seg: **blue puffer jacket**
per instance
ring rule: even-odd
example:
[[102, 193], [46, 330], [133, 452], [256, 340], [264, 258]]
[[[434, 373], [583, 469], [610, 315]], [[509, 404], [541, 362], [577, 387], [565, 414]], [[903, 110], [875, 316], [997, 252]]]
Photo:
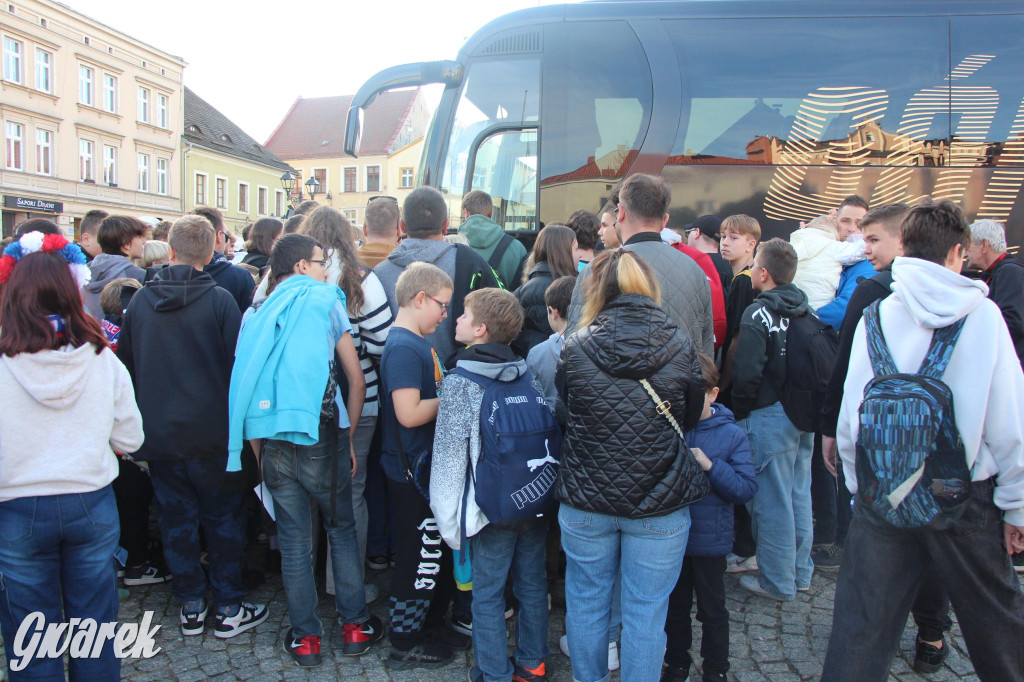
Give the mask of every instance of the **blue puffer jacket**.
[[692, 448], [700, 448], [714, 464], [707, 473], [711, 486], [712, 493], [690, 507], [691, 527], [685, 554], [696, 556], [723, 556], [732, 551], [734, 516], [733, 505], [747, 503], [758, 490], [749, 443], [745, 433], [736, 425], [733, 413], [723, 405], [712, 404], [712, 416], [698, 422], [697, 426], [686, 434], [687, 444]]

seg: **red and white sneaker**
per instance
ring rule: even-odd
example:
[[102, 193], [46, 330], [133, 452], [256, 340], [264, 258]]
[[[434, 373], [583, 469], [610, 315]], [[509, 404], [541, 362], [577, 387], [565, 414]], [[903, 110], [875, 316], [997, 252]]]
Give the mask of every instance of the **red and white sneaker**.
[[289, 629], [288, 634], [284, 641], [283, 646], [284, 649], [300, 667], [308, 668], [318, 666], [322, 664], [322, 657], [320, 651], [320, 647], [321, 637], [312, 635], [296, 639], [293, 630]]
[[375, 642], [379, 641], [383, 635], [383, 625], [377, 616], [371, 615], [368, 620], [360, 624], [347, 623], [343, 624], [344, 637], [343, 656], [358, 656], [367, 652]]

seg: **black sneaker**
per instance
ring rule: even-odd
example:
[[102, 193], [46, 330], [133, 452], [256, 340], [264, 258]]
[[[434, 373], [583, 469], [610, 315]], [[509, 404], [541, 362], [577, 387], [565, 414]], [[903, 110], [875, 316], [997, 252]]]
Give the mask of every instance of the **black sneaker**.
[[452, 660], [453, 654], [450, 649], [438, 643], [431, 642], [417, 645], [408, 650], [401, 650], [392, 645], [386, 665], [390, 670], [404, 670], [418, 668], [434, 669], [444, 667]]
[[202, 608], [198, 611], [192, 609], [186, 613], [186, 605], [182, 605], [179, 616], [180, 629], [183, 636], [192, 636], [204, 634], [205, 626], [205, 621], [208, 611], [208, 606], [205, 600], [200, 600], [199, 604]]
[[441, 626], [431, 633], [433, 640], [454, 651], [461, 651], [469, 648], [472, 642], [472, 636], [468, 635], [461, 631], [454, 629], [454, 626], [450, 627]]
[[267, 619], [269, 612], [265, 605], [242, 602], [239, 606], [238, 612], [232, 616], [228, 616], [223, 613], [216, 614], [216, 624], [214, 633], [217, 638], [231, 638], [261, 624]]
[[132, 568], [130, 567], [126, 568], [124, 572], [123, 581], [126, 586], [136, 586], [162, 583], [172, 579], [172, 575], [165, 568], [147, 562], [141, 566]]
[[811, 552], [811, 558], [815, 568], [823, 570], [836, 570], [839, 568], [842, 554], [842, 546], [837, 543], [833, 543]]
[[385, 553], [380, 555], [370, 555], [366, 557], [366, 564], [368, 568], [375, 570], [386, 570], [389, 566], [389, 557]]
[[949, 644], [943, 637], [941, 649], [937, 647], [921, 641], [919, 637], [916, 641], [916, 649], [913, 667], [914, 671], [920, 673], [933, 673], [939, 671], [948, 654]]
[[371, 615], [368, 620], [360, 624], [344, 623], [343, 628], [344, 635], [343, 656], [358, 656], [367, 652], [375, 642], [379, 641], [383, 635], [383, 625], [377, 616]]
[[1014, 570], [1018, 573], [1024, 573], [1024, 552], [1012, 554], [1012, 563]]
[[662, 669], [662, 672], [660, 682], [689, 682], [689, 670], [679, 667], [667, 666]]
[[451, 621], [451, 628], [460, 633], [471, 637], [472, 635], [473, 622], [471, 613], [465, 616], [457, 618], [453, 617]]
[[295, 639], [293, 635], [293, 630], [289, 629], [287, 636], [283, 643], [284, 651], [289, 654], [292, 658], [300, 667], [309, 668], [318, 666], [322, 664], [322, 657], [320, 651], [320, 644], [321, 638], [317, 636], [307, 636], [300, 639]]

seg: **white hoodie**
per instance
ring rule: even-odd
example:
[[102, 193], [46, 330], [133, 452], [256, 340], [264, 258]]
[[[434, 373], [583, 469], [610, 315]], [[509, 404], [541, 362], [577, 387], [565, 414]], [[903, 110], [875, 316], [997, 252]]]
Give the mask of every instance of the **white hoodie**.
[[107, 347], [97, 354], [92, 343], [79, 347], [0, 357], [0, 502], [23, 497], [92, 492], [110, 484], [117, 476], [118, 466], [114, 451], [132, 453], [143, 444], [142, 419], [136, 404], [132, 382], [126, 368]]
[[[1024, 527], [1024, 375], [999, 308], [987, 298], [987, 285], [970, 280], [939, 265], [916, 258], [897, 257], [892, 268], [894, 293], [880, 303], [881, 329], [899, 371], [916, 373], [929, 347], [933, 329], [947, 326], [966, 316], [966, 320], [942, 380], [952, 389], [956, 425], [962, 438], [973, 481], [981, 481], [996, 475], [995, 504], [1004, 511], [1005, 522]], [[856, 493], [855, 448], [859, 426], [858, 411], [866, 384], [873, 377], [862, 319], [855, 332], [837, 432], [838, 445], [849, 490]]]
[[833, 301], [836, 296], [843, 266], [852, 264], [864, 259], [863, 242], [859, 235], [851, 235], [851, 239], [845, 242], [837, 241], [835, 234], [816, 227], [805, 227], [792, 232], [789, 239], [798, 257], [797, 269], [792, 283], [807, 295], [809, 304], [815, 311]]

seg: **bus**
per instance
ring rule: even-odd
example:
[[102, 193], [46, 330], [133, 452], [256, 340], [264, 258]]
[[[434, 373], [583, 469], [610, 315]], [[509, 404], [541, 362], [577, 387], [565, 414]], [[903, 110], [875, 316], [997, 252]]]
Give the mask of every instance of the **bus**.
[[384, 90], [439, 82], [444, 89], [427, 133], [417, 183], [436, 187], [446, 196], [455, 226], [465, 192], [481, 188], [494, 198], [496, 222], [528, 239], [543, 224], [563, 221], [578, 208], [601, 212], [624, 177], [637, 172], [661, 174], [671, 187], [670, 226], [680, 227], [705, 214], [746, 214], [758, 219], [765, 237], [787, 236], [799, 223], [834, 210], [847, 195], [860, 194], [873, 205], [932, 197], [959, 202], [970, 219], [991, 218], [1006, 223], [1009, 243], [1019, 245], [1024, 232], [1024, 39], [1024, 4], [1016, 0], [861, 0], [857, 2], [697, 0], [682, 2], [594, 2], [543, 6], [511, 13], [489, 23], [470, 38], [454, 60], [396, 66], [377, 73], [357, 92], [349, 112], [345, 150], [357, 156], [363, 110]]

